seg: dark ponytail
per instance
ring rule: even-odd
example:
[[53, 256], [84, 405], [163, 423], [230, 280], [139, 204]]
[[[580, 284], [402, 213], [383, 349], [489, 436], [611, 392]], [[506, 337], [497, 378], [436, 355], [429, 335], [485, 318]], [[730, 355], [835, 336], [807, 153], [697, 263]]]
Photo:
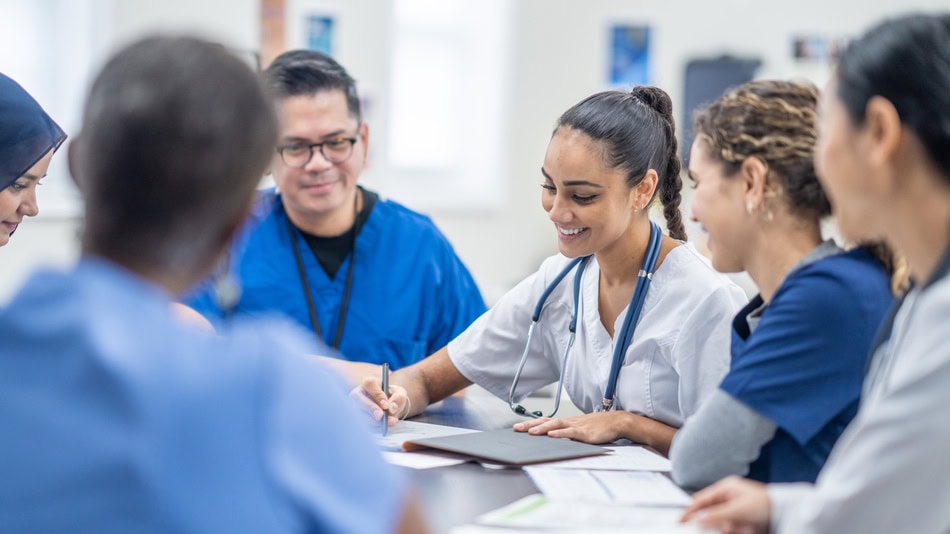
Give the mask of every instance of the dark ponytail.
[[678, 153], [678, 142], [675, 135], [675, 123], [672, 111], [672, 102], [667, 93], [655, 87], [639, 86], [633, 89], [631, 93], [657, 112], [668, 125], [668, 137], [669, 141], [668, 158], [665, 170], [662, 174], [658, 174], [660, 181], [658, 185], [669, 235], [685, 242], [687, 238], [680, 209], [682, 184], [680, 159]]
[[634, 187], [641, 183], [649, 169], [654, 169], [660, 179], [653, 197], [659, 193], [663, 205], [669, 236], [683, 241], [687, 239], [680, 209], [682, 181], [680, 175], [681, 167], [678, 159], [671, 99], [665, 91], [656, 87], [640, 86], [629, 92], [609, 91], [598, 93], [583, 100], [565, 112], [558, 121], [555, 130], [565, 126], [582, 132], [605, 146], [606, 162], [609, 167], [624, 169], [627, 174], [627, 186]]

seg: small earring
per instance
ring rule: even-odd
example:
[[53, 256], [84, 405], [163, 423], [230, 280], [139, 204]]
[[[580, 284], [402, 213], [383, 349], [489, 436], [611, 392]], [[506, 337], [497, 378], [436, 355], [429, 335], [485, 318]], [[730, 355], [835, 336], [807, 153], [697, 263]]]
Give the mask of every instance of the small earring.
[[747, 201], [746, 206], [746, 211], [748, 215], [752, 215], [753, 213], [753, 206], [751, 201]]
[[770, 209], [769, 211], [766, 211], [766, 221], [768, 222], [772, 222], [773, 220], [773, 215]]

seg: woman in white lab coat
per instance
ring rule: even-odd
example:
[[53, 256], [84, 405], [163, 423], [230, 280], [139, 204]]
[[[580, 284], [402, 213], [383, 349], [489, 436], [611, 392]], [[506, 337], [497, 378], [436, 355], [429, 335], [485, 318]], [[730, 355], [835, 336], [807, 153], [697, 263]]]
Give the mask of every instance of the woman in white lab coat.
[[[655, 87], [636, 87], [631, 92], [611, 91], [591, 95], [568, 110], [558, 120], [540, 172], [542, 204], [556, 230], [560, 253], [551, 257], [441, 351], [392, 375], [389, 398], [383, 394], [379, 377], [367, 377], [360, 386], [377, 418], [388, 408], [391, 424], [475, 382], [508, 402], [517, 413], [535, 417], [515, 426], [516, 430], [602, 444], [623, 438], [646, 444], [665, 454], [675, 431], [717, 385], [729, 367], [729, 321], [747, 300], [743, 292], [716, 271], [686, 240], [679, 206], [682, 183], [669, 95]], [[586, 415], [558, 420], [531, 413], [517, 404], [525, 395], [560, 380], [573, 401]], [[648, 208], [657, 196], [662, 204], [669, 234], [665, 237], [648, 217]], [[571, 347], [569, 327], [576, 312], [576, 336]], [[589, 257], [577, 267], [572, 262]]]

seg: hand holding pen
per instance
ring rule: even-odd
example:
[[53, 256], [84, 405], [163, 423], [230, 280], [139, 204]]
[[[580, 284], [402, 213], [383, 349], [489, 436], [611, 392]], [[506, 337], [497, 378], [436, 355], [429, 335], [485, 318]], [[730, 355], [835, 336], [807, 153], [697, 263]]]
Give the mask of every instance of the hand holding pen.
[[[407, 417], [411, 411], [411, 404], [408, 393], [404, 387], [389, 383], [389, 371], [388, 364], [384, 364], [382, 371], [382, 376], [378, 375], [364, 378], [360, 385], [352, 390], [350, 396], [358, 401], [361, 406], [371, 414], [374, 419], [381, 421], [381, 426], [394, 426], [398, 421]], [[383, 429], [384, 437], [387, 431]]]
[[[387, 398], [390, 395], [389, 378], [390, 371], [388, 362], [382, 364], [382, 390]], [[381, 419], [382, 423], [382, 436], [387, 436], [388, 432], [388, 421], [390, 412], [388, 406], [384, 411], [384, 415]]]

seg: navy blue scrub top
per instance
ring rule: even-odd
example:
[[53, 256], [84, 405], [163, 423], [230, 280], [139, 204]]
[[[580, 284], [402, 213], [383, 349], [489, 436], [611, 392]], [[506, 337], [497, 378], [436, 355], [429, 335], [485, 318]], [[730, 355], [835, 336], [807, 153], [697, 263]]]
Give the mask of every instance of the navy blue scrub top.
[[749, 478], [764, 482], [814, 481], [838, 437], [856, 414], [871, 343], [877, 330], [893, 301], [888, 277], [882, 265], [865, 250], [861, 248], [822, 259], [790, 273], [763, 312], [758, 327], [750, 334], [746, 317], [764, 302], [758, 295], [738, 314], [733, 323], [731, 368], [720, 388], [775, 423], [778, 427], [775, 436], [762, 448], [760, 457], [750, 465]]

